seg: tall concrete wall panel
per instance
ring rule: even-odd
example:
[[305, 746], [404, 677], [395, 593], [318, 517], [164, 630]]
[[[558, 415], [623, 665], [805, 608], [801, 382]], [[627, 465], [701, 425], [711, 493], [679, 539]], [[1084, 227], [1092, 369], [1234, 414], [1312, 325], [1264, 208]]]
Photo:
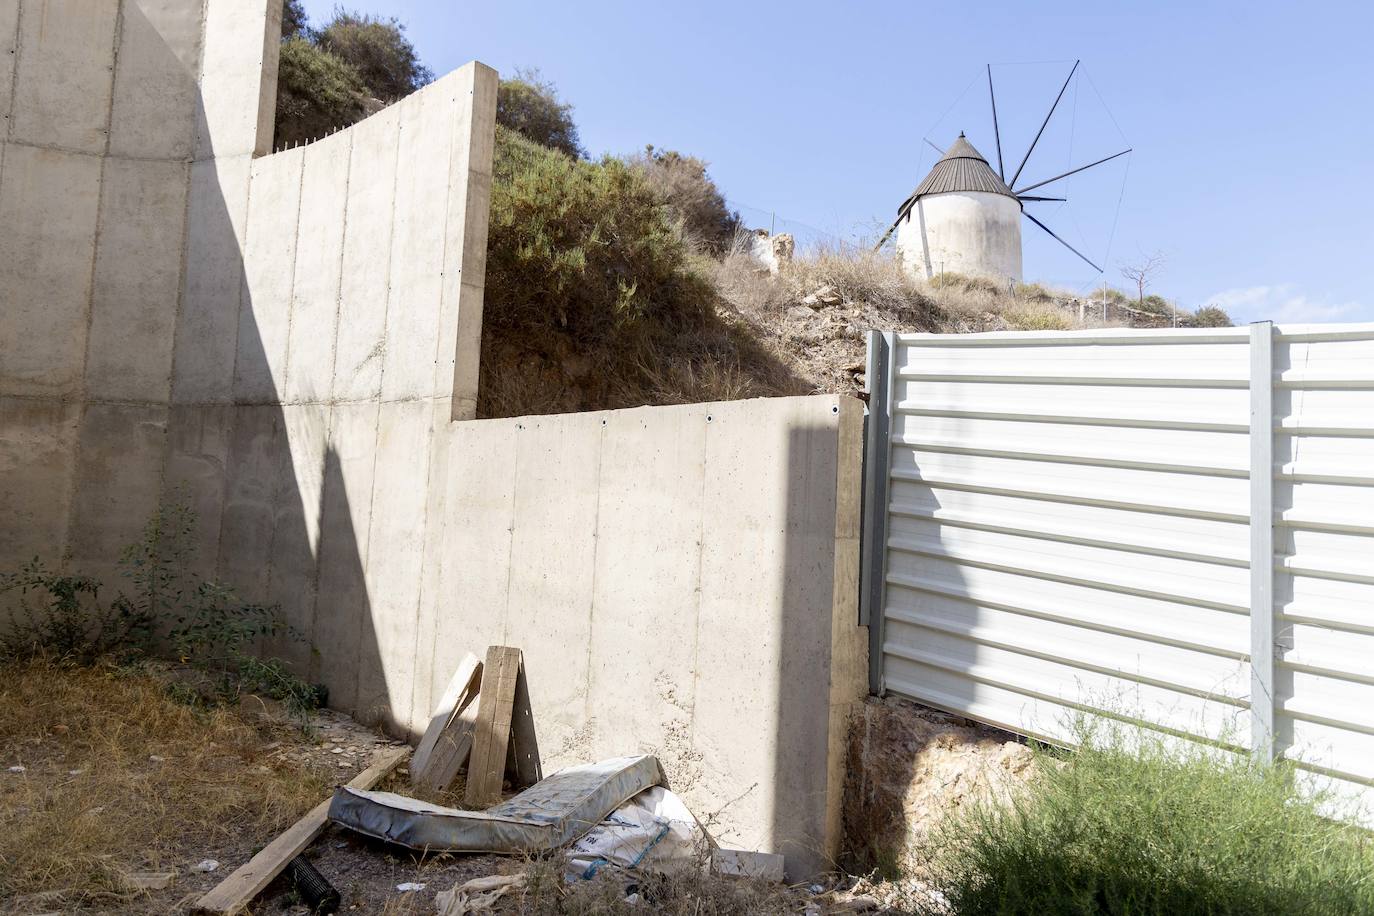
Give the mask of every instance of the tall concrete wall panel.
[[352, 134], [345, 132], [305, 147], [291, 309], [291, 323], [283, 399], [288, 403], [322, 403], [331, 400], [344, 233]]
[[244, 296], [239, 309], [238, 349], [235, 362], [234, 397], [238, 403], [261, 404], [278, 402], [280, 386], [284, 383], [291, 318], [291, 298], [293, 288], [304, 155], [304, 147], [256, 160], [251, 168], [246, 246], [243, 251], [245, 275]]
[[9, 134], [11, 103], [12, 105], [20, 7], [19, 0], [0, 0], [0, 141], [5, 140]]
[[400, 134], [394, 212], [392, 259], [381, 395], [384, 401], [433, 396], [440, 313], [439, 306], [445, 265], [444, 228], [447, 218], [449, 163], [452, 145], [454, 109], [453, 84], [471, 80], [474, 70], [468, 67], [400, 102]]
[[413, 401], [384, 404], [379, 412], [366, 570], [375, 653], [360, 662], [357, 711], [372, 721], [382, 721], [402, 731], [409, 729], [415, 665], [420, 583], [422, 565], [432, 408], [427, 402]]
[[11, 144], [5, 150], [3, 179], [0, 188], [0, 282], [0, 394], [69, 397], [81, 393], [100, 190], [101, 159], [54, 149]]
[[97, 155], [107, 150], [119, 3], [115, 0], [24, 0], [20, 18], [10, 141]]
[[471, 84], [466, 81], [456, 86], [457, 100], [449, 180], [449, 192], [444, 281], [435, 386], [438, 391], [452, 384], [452, 419], [475, 418], [480, 356], [479, 352], [487, 244], [487, 225], [490, 206], [495, 129], [495, 108], [469, 104], [466, 98], [478, 91], [477, 79], [490, 79], [492, 75], [475, 73]]
[[202, 3], [183, 0], [126, 0], [121, 4], [118, 63], [114, 75], [109, 148], [110, 155], [149, 159], [190, 159], [194, 151], [197, 96], [203, 17]]
[[282, 0], [204, 0], [205, 18], [199, 102], [197, 106], [197, 139], [195, 157], [201, 159], [270, 153], [275, 102], [277, 57]]
[[195, 553], [194, 572], [206, 578], [214, 578], [217, 570], [226, 486], [229, 468], [235, 409], [228, 405], [174, 405], [169, 411], [168, 457], [164, 475], [164, 505], [181, 503], [188, 506], [196, 514], [191, 546]]
[[113, 581], [118, 548], [138, 542], [145, 523], [159, 506], [168, 417], [167, 405], [140, 405], [87, 403], [81, 422], [75, 474], [69, 538], [70, 562], [73, 568]]
[[349, 402], [380, 397], [392, 245], [395, 183], [397, 174], [400, 112], [394, 105], [349, 129], [352, 140], [350, 174], [370, 178], [349, 183], [346, 206], [343, 264], [340, 281], [340, 302], [333, 385], [333, 396]]
[[182, 298], [175, 336], [172, 396], [175, 403], [230, 403], [233, 399], [233, 385], [244, 283], [243, 253], [247, 232], [251, 158], [243, 156], [191, 164]]
[[316, 564], [318, 577], [317, 606], [313, 643], [322, 658], [330, 660], [319, 667], [319, 679], [329, 688], [331, 705], [348, 710], [359, 709], [358, 696], [360, 659], [376, 657], [375, 640], [371, 632], [372, 615], [366, 571], [371, 519], [379, 405], [375, 400], [334, 406], [324, 458], [324, 470], [320, 509], [320, 540]]
[[67, 546], [71, 496], [81, 411], [80, 404], [54, 399], [0, 397], [0, 506], [4, 506], [4, 520], [0, 527], [0, 569], [11, 571], [38, 556], [51, 564], [60, 559]]
[[[180, 285], [188, 168], [185, 162], [148, 160], [108, 159], [102, 180], [99, 225], [100, 243], [96, 258], [85, 370], [87, 388], [102, 398], [164, 404], [169, 402], [176, 312], [165, 305], [176, 301]], [[141, 354], [137, 360], [128, 359], [133, 352]]]

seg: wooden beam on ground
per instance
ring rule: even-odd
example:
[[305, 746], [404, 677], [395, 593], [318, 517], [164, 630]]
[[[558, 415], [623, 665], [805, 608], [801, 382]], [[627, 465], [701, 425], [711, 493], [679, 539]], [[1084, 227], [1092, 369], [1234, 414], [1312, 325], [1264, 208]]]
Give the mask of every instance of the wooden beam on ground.
[[[474, 655], [469, 652], [461, 661], [434, 713], [426, 730], [413, 756], [410, 769], [411, 783], [415, 785], [429, 785], [434, 781], [429, 778], [433, 760], [432, 756], [442, 739], [451, 739], [448, 733], [463, 710], [474, 699], [483, 663]], [[449, 782], [444, 782], [439, 788], [445, 787]]]
[[[326, 826], [330, 799], [326, 799], [200, 899], [193, 908], [194, 913], [228, 915], [241, 912], [286, 867], [289, 862], [307, 848]], [[366, 769], [348, 783], [350, 787], [366, 790], [371, 789], [408, 757], [410, 748], [403, 747], [386, 750]]]
[[506, 767], [508, 746], [510, 740], [514, 701], [521, 662], [520, 649], [492, 645], [487, 652], [482, 678], [474, 738], [466, 783], [465, 802], [470, 805], [485, 807], [500, 801], [503, 775]]
[[525, 669], [522, 658], [519, 665], [513, 705], [510, 750], [507, 768], [511, 775], [512, 786], [522, 789], [533, 785], [543, 778], [542, 767]]

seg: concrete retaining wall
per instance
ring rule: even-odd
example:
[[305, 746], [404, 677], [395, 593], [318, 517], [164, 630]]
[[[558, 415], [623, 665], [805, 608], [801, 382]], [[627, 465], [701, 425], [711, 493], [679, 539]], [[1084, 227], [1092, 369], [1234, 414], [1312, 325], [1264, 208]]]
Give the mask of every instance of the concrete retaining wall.
[[499, 641], [524, 648], [546, 767], [643, 750], [657, 751], [698, 814], [720, 813], [717, 834], [728, 843], [787, 851], [800, 875], [837, 842], [844, 722], [864, 688], [864, 642], [855, 623], [860, 405], [849, 399], [821, 397], [474, 422], [496, 87], [495, 71], [472, 63], [356, 126], [304, 147], [269, 156], [280, 0], [0, 0], [0, 53], [0, 150], [0, 570], [37, 556], [114, 581], [114, 561], [158, 505], [186, 498], [197, 511], [198, 571], [233, 584], [245, 599], [276, 602], [305, 639], [265, 647], [331, 688], [331, 704], [404, 733], [418, 732], [460, 655]]

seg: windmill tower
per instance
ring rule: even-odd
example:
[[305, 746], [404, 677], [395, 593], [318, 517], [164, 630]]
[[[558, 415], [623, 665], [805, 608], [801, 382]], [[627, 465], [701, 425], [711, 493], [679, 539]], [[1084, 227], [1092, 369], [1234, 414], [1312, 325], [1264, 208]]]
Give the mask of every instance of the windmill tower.
[[988, 278], [1003, 283], [1022, 280], [1021, 202], [962, 132], [902, 206], [905, 218], [898, 221], [896, 245], [903, 264], [925, 280], [947, 272]]
[[1017, 183], [1080, 64], [1076, 62], [1010, 181], [1005, 178], [991, 66], [987, 72], [997, 157], [997, 171], [962, 133], [947, 150], [938, 150], [943, 156], [899, 208], [897, 219], [878, 244], [880, 248], [895, 229], [897, 251], [907, 270], [926, 280], [946, 272], [988, 278], [1003, 284], [1022, 280], [1021, 216], [1025, 217], [1099, 272], [1100, 268], [1025, 209], [1025, 204], [1051, 201], [1062, 202], [1066, 198], [1037, 196], [1027, 193], [1132, 152], [1127, 149], [1047, 179], [1016, 189]]

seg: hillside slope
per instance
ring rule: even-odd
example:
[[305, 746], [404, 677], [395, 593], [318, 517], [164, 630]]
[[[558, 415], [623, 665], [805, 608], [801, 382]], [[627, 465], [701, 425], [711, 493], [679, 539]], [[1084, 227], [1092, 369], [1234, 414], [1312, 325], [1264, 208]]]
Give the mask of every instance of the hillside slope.
[[[935, 283], [914, 280], [888, 252], [819, 252], [785, 264], [774, 276], [748, 253], [748, 235], [722, 257], [695, 245], [658, 192], [631, 163], [608, 157], [596, 162], [572, 158], [499, 126], [497, 136], [478, 416], [494, 417], [812, 393], [852, 393], [860, 390], [868, 329], [954, 333], [1000, 330], [1040, 330], [1127, 324], [1164, 327], [1176, 320], [1160, 299], [1139, 310], [1119, 291], [1107, 291], [1110, 321], [1101, 320], [1101, 306], [1082, 307], [1070, 296], [1031, 283], [1010, 292], [991, 283], [948, 275]], [[1181, 327], [1226, 316], [1178, 314]]]

